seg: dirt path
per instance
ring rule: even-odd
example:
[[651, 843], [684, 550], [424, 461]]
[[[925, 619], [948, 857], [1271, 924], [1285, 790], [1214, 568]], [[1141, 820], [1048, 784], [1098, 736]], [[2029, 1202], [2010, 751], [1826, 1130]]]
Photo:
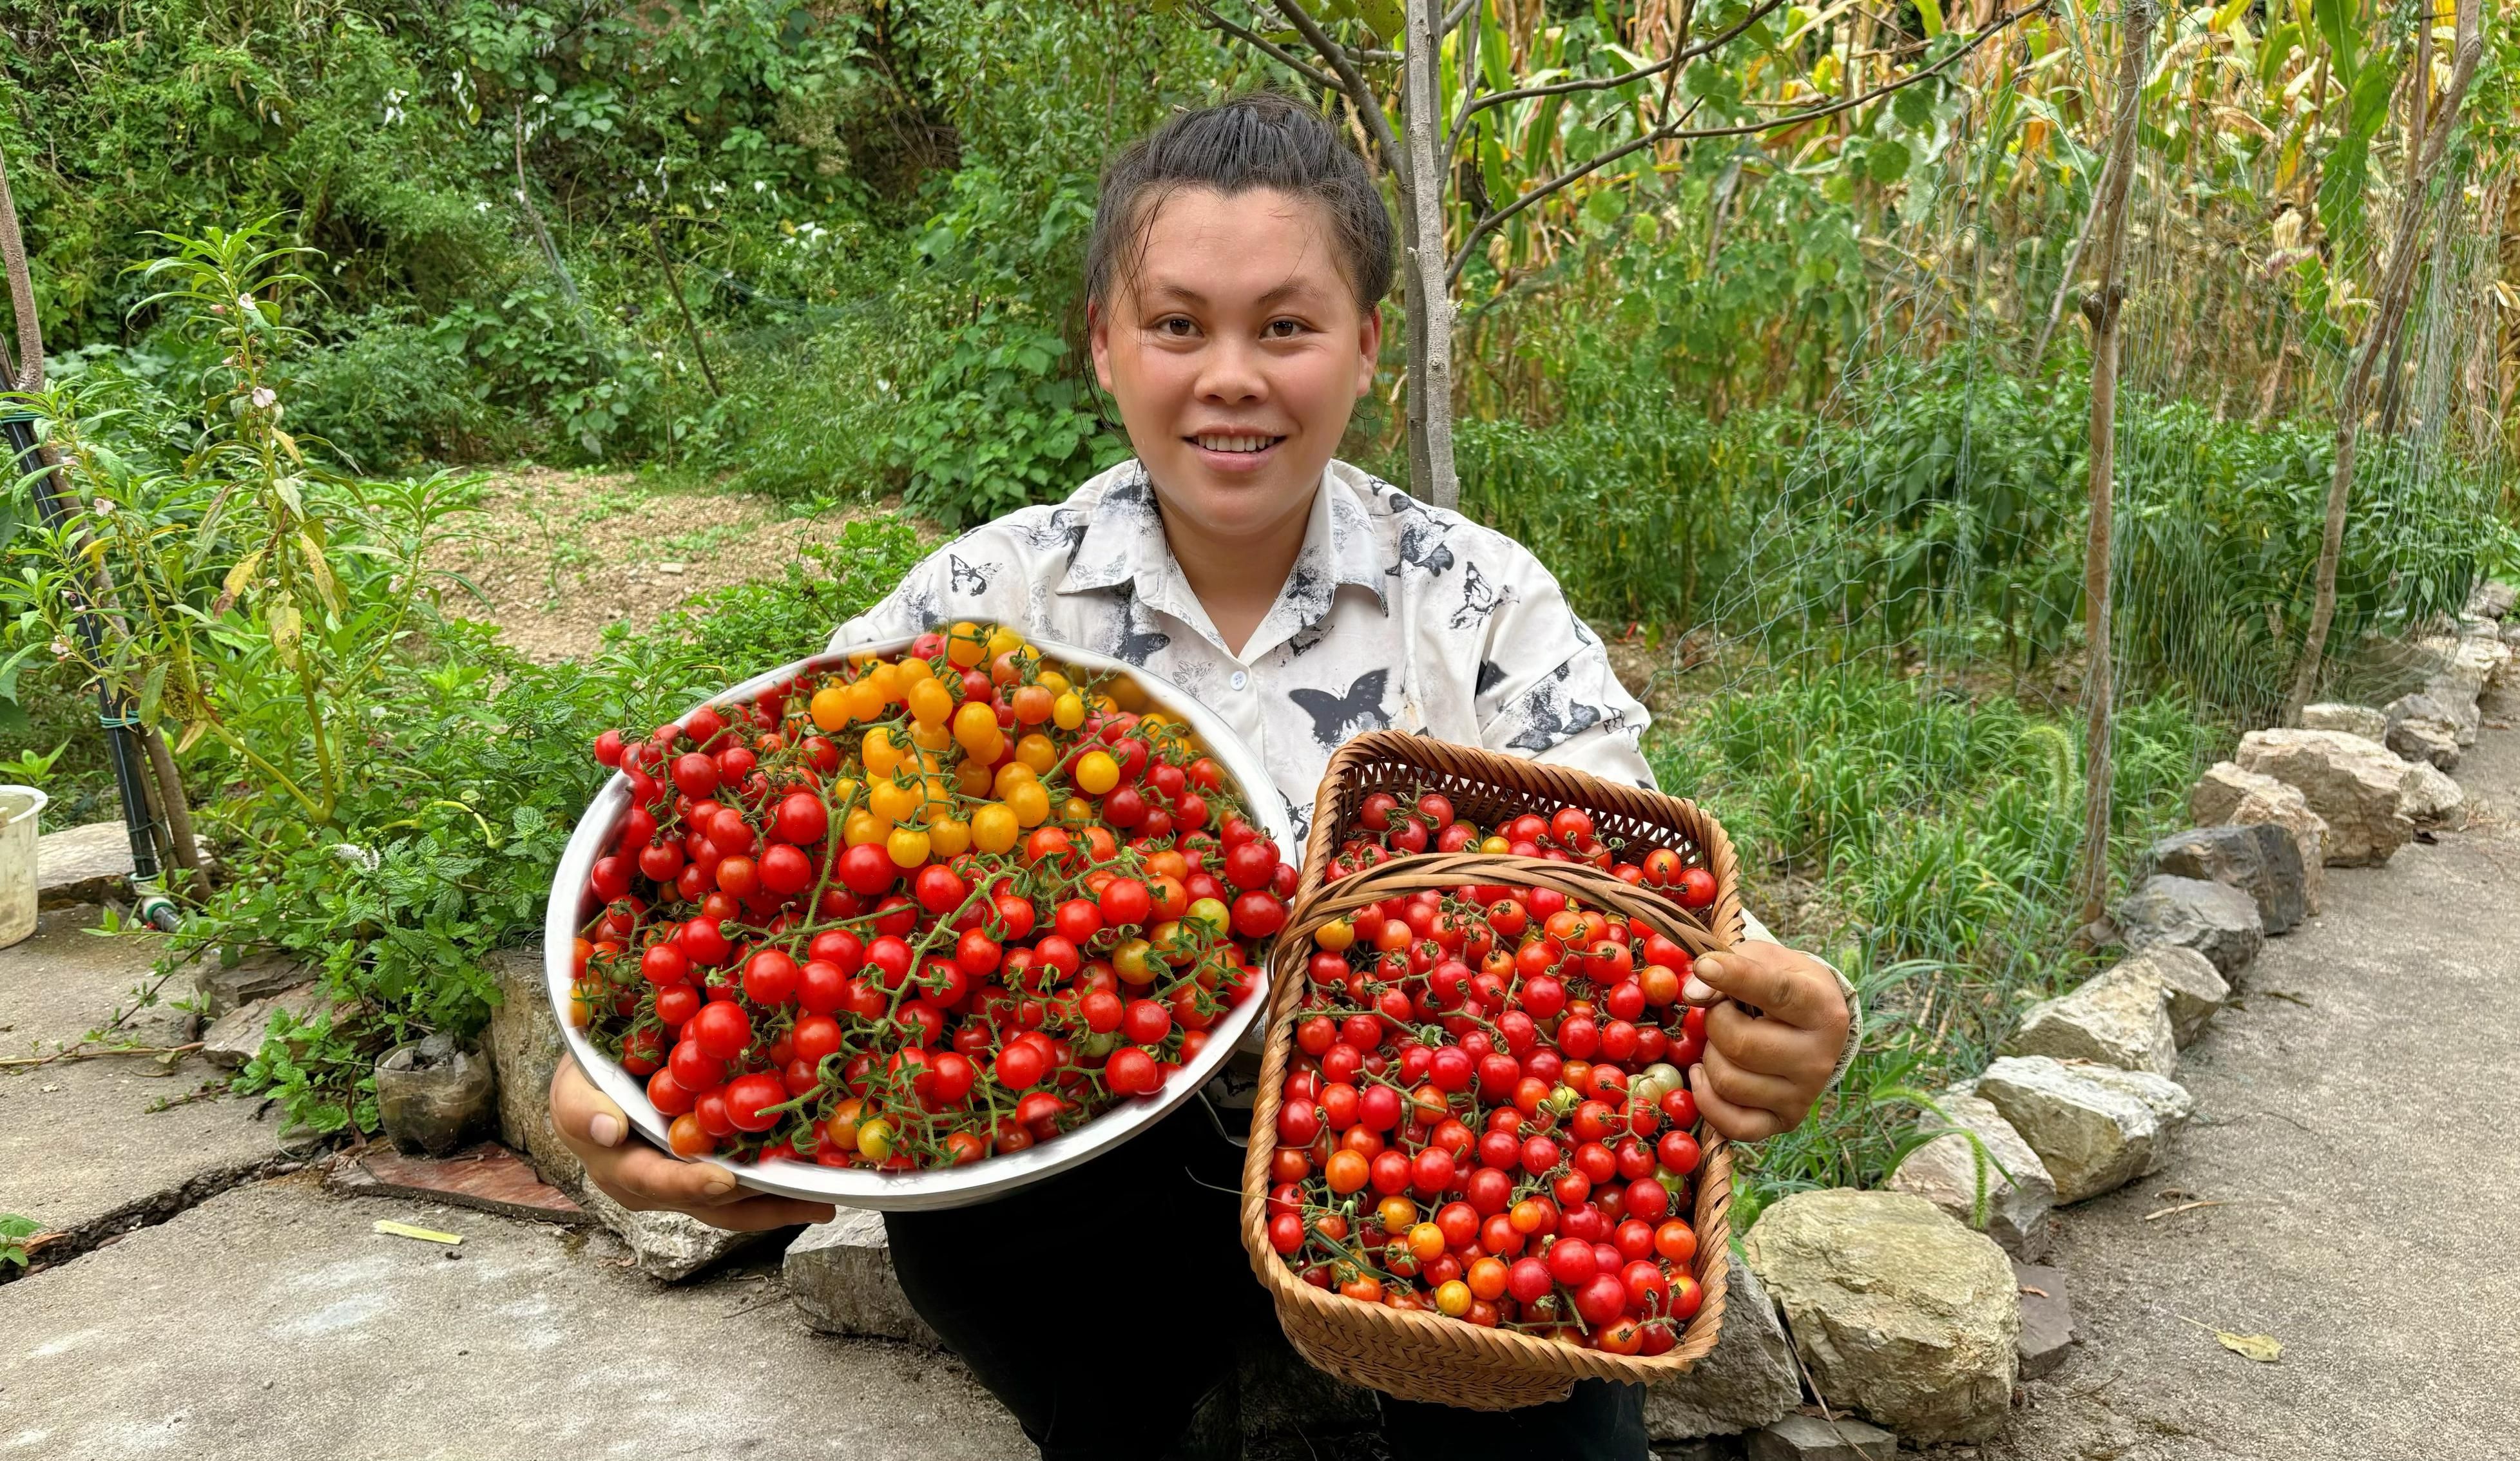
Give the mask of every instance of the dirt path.
[[527, 465], [494, 472], [479, 498], [480, 514], [434, 559], [434, 567], [462, 576], [474, 593], [454, 585], [446, 592], [449, 612], [498, 625], [509, 642], [528, 658], [545, 663], [590, 653], [609, 622], [644, 623], [708, 590], [777, 576], [809, 546], [835, 541], [853, 518], [896, 509], [898, 505], [810, 507], [696, 484], [668, 486], [635, 474], [584, 472]]
[[[2520, 730], [2487, 729], [2457, 773], [2473, 814], [2468, 829], [2406, 848], [2382, 868], [2330, 871], [2325, 916], [2269, 946], [2246, 974], [2246, 1001], [2183, 1057], [2179, 1079], [2195, 1094], [2198, 1117], [2165, 1173], [2069, 1213], [2053, 1263], [2067, 1271], [2082, 1341], [2067, 1367], [2030, 1388], [2033, 1403], [1989, 1456], [2006, 1461], [2188, 1461], [2192, 1458], [2499, 1460], [2520, 1448], [2520, 1262], [2513, 1259], [2520, 1196]], [[2263, 1365], [2226, 1351], [2202, 1325], [2281, 1340], [2281, 1359]], [[2487, 725], [2515, 720], [2520, 696], [2488, 694]], [[2187, 1201], [2224, 1204], [2153, 1217]]]

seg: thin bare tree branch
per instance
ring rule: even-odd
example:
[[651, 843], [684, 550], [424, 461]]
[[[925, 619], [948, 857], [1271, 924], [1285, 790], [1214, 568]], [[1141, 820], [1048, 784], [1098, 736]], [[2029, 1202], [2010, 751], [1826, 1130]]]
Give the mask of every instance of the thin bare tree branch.
[[2049, 0], [2037, 0], [2031, 5], [1996, 20], [1950, 55], [1930, 66], [1842, 102], [1786, 116], [1718, 128], [1687, 129], [1677, 123], [1658, 127], [1572, 168], [1522, 194], [1511, 203], [1475, 223], [1448, 268], [1447, 279], [1456, 280], [1487, 234], [1529, 207], [1606, 165], [1643, 148], [1664, 142], [1718, 138], [1777, 130], [1840, 113], [1934, 76], [1954, 65], [2019, 21], [2048, 8]]
[[1450, 124], [1441, 135], [1442, 175], [1448, 179], [1452, 176], [1458, 145], [1463, 137], [1476, 94], [1478, 75], [1478, 54], [1482, 27], [1473, 25], [1465, 32], [1461, 50], [1461, 105]]
[[1785, 4], [1785, 0], [1764, 0], [1743, 22], [1703, 43], [1675, 53], [1638, 69], [1610, 77], [1582, 79], [1493, 93], [1465, 106], [1463, 116], [1512, 101], [1555, 95], [1610, 89], [1660, 74], [1726, 44]]
[[1438, 41], [1450, 35], [1467, 14], [1479, 4], [1482, 0], [1459, 0], [1445, 16], [1437, 35]]
[[1250, 46], [1323, 89], [1344, 92], [1345, 88], [1340, 79], [1312, 66], [1261, 35], [1227, 19], [1201, 0], [1193, 0], [1193, 9], [1208, 25]]
[[1345, 90], [1384, 157], [1386, 166], [1405, 188], [1412, 182], [1404, 151], [1392, 132], [1375, 94], [1357, 69], [1347, 51], [1328, 35], [1297, 0], [1273, 0], [1274, 6], [1336, 71]]

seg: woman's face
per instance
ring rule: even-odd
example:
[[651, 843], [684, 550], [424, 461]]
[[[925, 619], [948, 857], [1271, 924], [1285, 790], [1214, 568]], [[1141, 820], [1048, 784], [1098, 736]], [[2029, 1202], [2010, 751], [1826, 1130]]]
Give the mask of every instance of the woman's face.
[[1380, 341], [1379, 313], [1363, 309], [1337, 259], [1330, 221], [1320, 203], [1272, 189], [1233, 195], [1199, 187], [1175, 193], [1158, 204], [1134, 271], [1091, 316], [1091, 345], [1100, 381], [1114, 397], [1134, 449], [1148, 469], [1166, 513], [1216, 539], [1258, 537], [1305, 510], [1359, 399], [1372, 386]]

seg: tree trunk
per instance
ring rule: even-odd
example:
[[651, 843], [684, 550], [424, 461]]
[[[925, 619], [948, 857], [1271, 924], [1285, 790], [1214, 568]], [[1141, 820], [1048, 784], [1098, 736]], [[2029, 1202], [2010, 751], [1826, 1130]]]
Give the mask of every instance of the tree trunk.
[[2425, 204], [2481, 52], [2480, 0], [2457, 0], [2452, 76], [2441, 96], [2438, 113], [2421, 142], [2421, 159], [2405, 194], [2378, 298], [2379, 309], [2339, 398], [2333, 468], [2327, 496], [2321, 545], [2316, 569], [2314, 608], [2302, 656], [2284, 707], [2283, 723], [2294, 727], [2316, 689], [2335, 606], [2337, 572], [2361, 421], [2378, 361], [2393, 345], [2408, 307], [2425, 220]]
[[156, 726], [144, 726], [138, 729], [150, 761], [158, 795], [169, 835], [173, 863], [189, 874], [190, 893], [197, 901], [206, 901], [212, 891], [208, 873], [201, 859], [187, 795], [169, 747]]
[[2086, 690], [2087, 732], [2085, 817], [2078, 883], [2085, 924], [2099, 920], [2107, 905], [2112, 800], [2113, 641], [2111, 592], [2115, 420], [2119, 355], [2118, 323], [2125, 294], [2123, 272], [2127, 199], [2135, 167], [2142, 84], [2157, 14], [2153, 0], [2136, 0], [2124, 13], [2111, 148], [2094, 207], [2092, 236], [2097, 243], [2098, 288], [2085, 299], [2084, 310], [2092, 327], [2089, 454], [2089, 524], [2084, 582], [2090, 667]]
[[1454, 465], [1451, 342], [1453, 328], [1443, 218], [1447, 179], [1440, 163], [1442, 126], [1440, 8], [1437, 0], [1407, 0], [1404, 56], [1404, 119], [1409, 165], [1403, 201], [1411, 219], [1408, 323], [1411, 346], [1412, 492], [1445, 509], [1459, 507], [1459, 484]]

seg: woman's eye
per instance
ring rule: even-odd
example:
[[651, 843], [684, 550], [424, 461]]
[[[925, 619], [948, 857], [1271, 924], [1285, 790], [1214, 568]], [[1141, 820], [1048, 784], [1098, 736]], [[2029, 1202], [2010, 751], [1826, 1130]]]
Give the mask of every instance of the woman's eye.
[[1307, 332], [1303, 322], [1290, 318], [1281, 318], [1270, 321], [1264, 330], [1268, 337], [1280, 339], [1292, 338]]
[[1154, 329], [1157, 333], [1175, 338], [1187, 338], [1195, 332], [1195, 326], [1185, 317], [1173, 316], [1155, 322]]

